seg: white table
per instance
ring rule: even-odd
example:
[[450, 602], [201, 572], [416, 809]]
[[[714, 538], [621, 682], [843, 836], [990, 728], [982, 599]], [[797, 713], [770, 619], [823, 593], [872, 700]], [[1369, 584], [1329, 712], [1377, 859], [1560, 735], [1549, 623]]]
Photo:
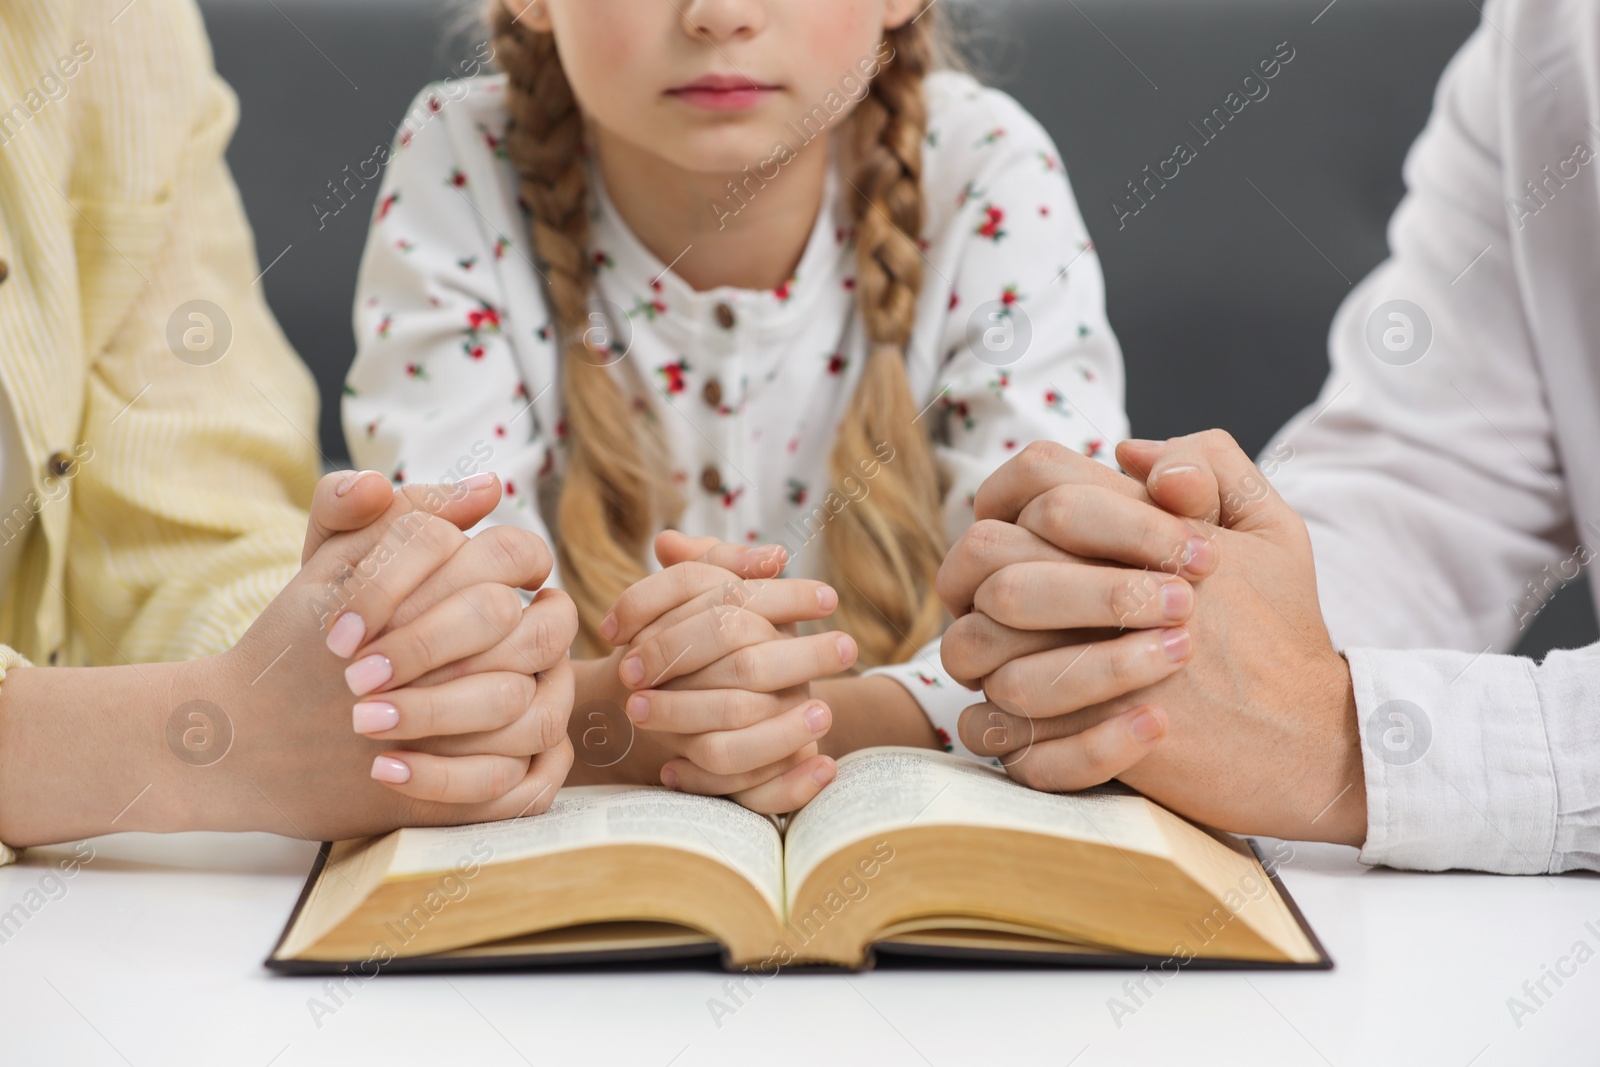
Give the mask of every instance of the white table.
[[[67, 882], [46, 880], [71, 847], [31, 850], [19, 866], [0, 870], [0, 915], [19, 901], [30, 914], [0, 942], [0, 1064], [291, 1066], [304, 1064], [559, 1065], [879, 1065], [1030, 1064], [1208, 1064], [1600, 1064], [1600, 877], [1506, 878], [1463, 874], [1419, 875], [1361, 868], [1348, 848], [1299, 845], [1281, 875], [1338, 964], [1333, 973], [1180, 973], [1117, 1026], [1108, 1005], [1130, 974], [1113, 971], [883, 971], [856, 976], [786, 975], [759, 987], [719, 1029], [708, 1008], [708, 998], [725, 997], [722, 977], [704, 973], [531, 974], [443, 977], [385, 976], [358, 986], [339, 1006], [323, 994], [322, 980], [274, 977], [260, 967], [298, 893], [316, 846], [266, 835], [127, 835], [90, 841], [94, 857]], [[1583, 940], [1594, 953], [1542, 1006], [1516, 1024], [1506, 1004]], [[311, 997], [337, 1009], [314, 1022]]]

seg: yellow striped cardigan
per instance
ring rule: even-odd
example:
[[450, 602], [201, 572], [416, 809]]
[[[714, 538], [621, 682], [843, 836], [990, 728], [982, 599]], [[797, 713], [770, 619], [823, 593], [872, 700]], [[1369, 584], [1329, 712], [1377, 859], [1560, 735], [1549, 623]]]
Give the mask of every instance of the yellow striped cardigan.
[[[216, 74], [198, 8], [189, 0], [0, 0], [0, 393], [19, 429], [32, 481], [0, 502], [0, 537], [26, 538], [0, 604], [0, 671], [22, 664], [92, 665], [188, 659], [228, 649], [296, 571], [316, 472], [316, 388], [265, 306], [252, 237], [223, 155], [237, 119], [237, 99]], [[223, 314], [191, 319], [193, 301], [207, 301]], [[214, 358], [229, 324], [232, 342], [219, 360]]]

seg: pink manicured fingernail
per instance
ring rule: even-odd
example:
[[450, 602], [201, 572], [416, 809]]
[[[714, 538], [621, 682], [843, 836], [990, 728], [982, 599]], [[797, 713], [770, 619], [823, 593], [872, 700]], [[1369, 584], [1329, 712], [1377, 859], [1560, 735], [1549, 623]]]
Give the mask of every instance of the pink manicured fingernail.
[[856, 645], [853, 639], [845, 634], [839, 634], [836, 639], [836, 643], [842, 662], [847, 666], [853, 663], [857, 653]]
[[1215, 560], [1215, 549], [1209, 540], [1196, 537], [1186, 542], [1183, 560], [1183, 567], [1194, 573], [1209, 572]]
[[362, 702], [354, 705], [352, 710], [354, 731], [360, 734], [372, 734], [392, 729], [398, 724], [399, 718], [397, 707], [385, 702]]
[[830, 724], [831, 716], [828, 708], [821, 704], [813, 704], [804, 714], [804, 718], [813, 735], [820, 735], [826, 731]]
[[620, 670], [620, 676], [625, 685], [634, 686], [641, 684], [644, 679], [644, 670], [641, 659], [636, 656], [629, 656], [622, 662]]
[[664, 785], [670, 789], [676, 789], [678, 785], [678, 777], [674, 769], [669, 766], [665, 766], [661, 772], [661, 779]]
[[825, 786], [831, 782], [835, 775], [836, 770], [835, 765], [831, 763], [821, 765], [813, 770], [812, 775], [813, 779], [818, 785]]
[[1173, 628], [1163, 632], [1161, 636], [1161, 644], [1166, 657], [1173, 662], [1182, 662], [1189, 657], [1192, 645], [1190, 634], [1185, 628]]
[[393, 675], [392, 665], [388, 657], [375, 653], [360, 660], [346, 668], [345, 673], [347, 684], [354, 696], [361, 696], [371, 692], [388, 681]]
[[1147, 710], [1134, 718], [1129, 724], [1128, 728], [1131, 735], [1137, 740], [1143, 742], [1154, 740], [1162, 734], [1164, 729], [1160, 720], [1153, 712]]
[[599, 627], [599, 632], [601, 637], [608, 642], [612, 641], [615, 637], [619, 629], [619, 625], [614, 613], [608, 613], [602, 621]]
[[489, 472], [481, 472], [462, 479], [458, 484], [468, 491], [475, 491], [494, 485], [497, 476]]
[[367, 630], [364, 620], [356, 613], [347, 611], [340, 615], [327, 635], [326, 644], [330, 651], [340, 658], [349, 658], [361, 645]]
[[817, 589], [817, 597], [819, 609], [830, 614], [838, 605], [838, 593], [829, 586], [822, 586]]
[[340, 497], [348, 494], [361, 479], [369, 475], [384, 476], [375, 471], [369, 470], [363, 470], [352, 473], [341, 482], [335, 489], [335, 496]]
[[1162, 609], [1166, 617], [1174, 621], [1185, 620], [1193, 611], [1193, 591], [1185, 582], [1175, 581], [1163, 586], [1160, 595]]
[[627, 701], [626, 711], [631, 720], [638, 725], [646, 721], [649, 711], [649, 700], [644, 694], [636, 694]]
[[409, 781], [411, 777], [411, 770], [407, 764], [398, 759], [386, 756], [375, 757], [370, 773], [372, 778], [381, 782], [393, 784], [403, 784]]

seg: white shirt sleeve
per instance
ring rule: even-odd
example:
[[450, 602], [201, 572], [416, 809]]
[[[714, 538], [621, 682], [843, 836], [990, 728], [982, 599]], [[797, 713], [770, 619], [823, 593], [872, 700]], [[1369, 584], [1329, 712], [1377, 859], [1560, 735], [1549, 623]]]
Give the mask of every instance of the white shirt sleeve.
[[1391, 258], [1353, 291], [1336, 317], [1330, 339], [1331, 376], [1319, 400], [1283, 429], [1262, 460], [1276, 487], [1307, 521], [1314, 547], [1321, 601], [1334, 642], [1348, 649], [1364, 746], [1369, 830], [1363, 861], [1408, 868], [1541, 872], [1596, 865], [1600, 849], [1600, 649], [1554, 654], [1543, 664], [1495, 653], [1512, 647], [1525, 620], [1526, 583], [1541, 567], [1573, 552], [1576, 539], [1510, 233], [1502, 155], [1502, 63], [1524, 63], [1495, 28], [1485, 24], [1445, 71], [1431, 121], [1406, 161], [1408, 194], [1390, 225]]
[[551, 460], [549, 434], [540, 433], [533, 400], [553, 383], [524, 382], [506, 330], [505, 299], [497, 265], [509, 247], [468, 199], [465, 174], [452, 142], [438, 88], [424, 89], [407, 115], [431, 117], [408, 126], [386, 169], [361, 266], [354, 317], [357, 352], [346, 382], [342, 420], [355, 465], [387, 473], [395, 482], [453, 482], [484, 469], [499, 474], [505, 491], [499, 506], [478, 525], [512, 524], [534, 531], [554, 547], [538, 509], [537, 478]]
[[[936, 110], [929, 139], [929, 159], [931, 214], [964, 235], [930, 270], [949, 271], [954, 293], [941, 335], [933, 346], [914, 338], [912, 361], [937, 357], [932, 373], [912, 375], [914, 387], [921, 386], [936, 459], [949, 484], [944, 503], [945, 534], [951, 544], [973, 523], [973, 501], [980, 484], [1026, 444], [1039, 439], [1053, 440], [1114, 466], [1113, 449], [1127, 434], [1121, 352], [1104, 312], [1104, 277], [1055, 147], [1041, 126], [1006, 94], [981, 88], [968, 104]], [[937, 640], [908, 662], [867, 672], [895, 677], [914, 695], [950, 750], [977, 760], [960, 742], [957, 723], [962, 710], [984, 698], [960, 685], [942, 669]]]

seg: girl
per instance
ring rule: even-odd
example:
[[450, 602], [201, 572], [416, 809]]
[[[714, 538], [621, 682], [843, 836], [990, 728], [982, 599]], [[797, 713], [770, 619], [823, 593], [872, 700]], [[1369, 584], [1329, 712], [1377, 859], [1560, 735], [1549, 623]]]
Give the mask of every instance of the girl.
[[[950, 746], [967, 693], [940, 669], [937, 641], [944, 622], [933, 584], [947, 545], [972, 523], [972, 496], [983, 479], [1029, 441], [1048, 438], [1102, 457], [1124, 436], [1120, 353], [1105, 321], [1100, 271], [1051, 140], [1011, 98], [940, 65], [935, 10], [910, 0], [493, 0], [493, 47], [504, 75], [426, 88], [404, 122], [382, 189], [362, 269], [343, 419], [354, 457], [401, 480], [497, 471], [506, 496], [489, 520], [537, 530], [557, 547], [559, 582], [580, 608], [574, 735], [581, 779], [642, 780], [731, 796], [758, 811], [791, 811], [832, 778], [831, 754], [883, 742]], [[805, 624], [833, 615], [838, 630], [800, 635]]]

